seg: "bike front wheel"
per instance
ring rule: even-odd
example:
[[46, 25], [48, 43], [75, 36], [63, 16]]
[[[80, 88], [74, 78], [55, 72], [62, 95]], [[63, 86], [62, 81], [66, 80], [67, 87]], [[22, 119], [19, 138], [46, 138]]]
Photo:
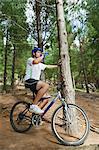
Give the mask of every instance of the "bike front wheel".
[[89, 131], [90, 128], [88, 119], [86, 114], [79, 106], [72, 104], [67, 104], [67, 109], [68, 110], [64, 111], [64, 106], [59, 106], [55, 111], [52, 117], [52, 123], [51, 121], [52, 130], [55, 136], [59, 142], [65, 145], [72, 146], [80, 145], [84, 142], [88, 135]]
[[29, 103], [28, 103], [24, 101], [20, 101], [20, 102], [15, 103], [12, 108], [10, 114], [10, 123], [13, 129], [17, 132], [22, 133], [27, 131], [32, 127], [32, 123], [31, 118], [32, 117], [30, 112], [29, 111]]

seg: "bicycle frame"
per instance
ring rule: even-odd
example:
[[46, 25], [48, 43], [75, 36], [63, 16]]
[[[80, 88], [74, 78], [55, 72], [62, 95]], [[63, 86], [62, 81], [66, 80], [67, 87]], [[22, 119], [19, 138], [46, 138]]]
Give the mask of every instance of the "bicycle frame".
[[[61, 95], [60, 90], [54, 99], [52, 99], [52, 100], [49, 104], [45, 109], [43, 114], [41, 116], [43, 117], [46, 113], [52, 106], [57, 100], [57, 99], [61, 100]], [[40, 101], [41, 101], [41, 100], [40, 99]]]

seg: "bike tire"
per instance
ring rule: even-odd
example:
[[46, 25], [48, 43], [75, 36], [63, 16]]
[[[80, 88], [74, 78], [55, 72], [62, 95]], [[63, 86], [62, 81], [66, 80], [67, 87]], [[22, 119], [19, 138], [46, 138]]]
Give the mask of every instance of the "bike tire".
[[[67, 104], [67, 108], [72, 108], [78, 110], [79, 110], [79, 111], [84, 119], [85, 120], [85, 124], [86, 124], [85, 130], [83, 134], [80, 138], [81, 139], [79, 139], [75, 141], [74, 141], [70, 140], [72, 141], [65, 139], [65, 136], [68, 137], [71, 135], [67, 135], [67, 132], [63, 138], [60, 134], [63, 134], [62, 133], [62, 132], [61, 129], [59, 131], [59, 132], [61, 132], [61, 133], [60, 133], [58, 133], [57, 129], [56, 130], [56, 126], [60, 126], [57, 128], [62, 128], [64, 128], [61, 126], [65, 126], [56, 122], [57, 113], [62, 110], [62, 112], [64, 107], [62, 105], [58, 107], [55, 111], [52, 116], [51, 124], [52, 130], [56, 138], [61, 144], [69, 146], [75, 146], [83, 144], [88, 135], [90, 128], [89, 121], [87, 116], [84, 110], [78, 106], [74, 104]], [[78, 118], [80, 119], [82, 118], [77, 117], [78, 120]], [[62, 117], [61, 120], [64, 120]], [[75, 137], [77, 138], [76, 135]], [[67, 123], [67, 120], [66, 121]], [[63, 124], [63, 121], [62, 122]], [[65, 129], [62, 129], [63, 130]]]
[[[32, 123], [30, 115], [31, 115], [29, 111], [29, 108], [30, 104], [24, 101], [20, 101], [16, 103], [15, 103], [12, 108], [10, 114], [10, 123], [12, 127], [14, 130], [15, 131], [21, 133], [28, 131], [32, 126]], [[17, 120], [13, 119], [16, 117]], [[22, 126], [24, 127], [21, 127]]]

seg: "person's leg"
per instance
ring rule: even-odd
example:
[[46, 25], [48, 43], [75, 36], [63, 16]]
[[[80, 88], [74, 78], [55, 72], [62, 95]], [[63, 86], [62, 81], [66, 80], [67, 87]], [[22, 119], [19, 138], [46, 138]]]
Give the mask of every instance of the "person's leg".
[[[49, 101], [49, 99], [52, 97], [49, 95], [50, 94], [46, 92], [43, 96], [42, 99], [38, 105], [42, 110]], [[44, 100], [43, 101], [43, 99], [44, 99]]]
[[36, 90], [38, 91], [36, 96], [33, 102], [33, 104], [37, 104], [38, 102], [47, 91], [49, 87], [50, 86], [46, 83], [42, 81], [38, 81], [37, 85], [36, 86]]
[[[37, 93], [33, 101], [33, 103], [34, 104], [30, 105], [29, 111], [33, 113], [33, 112], [37, 114], [41, 114], [45, 112], [42, 110], [41, 109], [37, 104], [38, 102], [46, 92], [48, 89], [49, 85], [46, 83], [42, 81], [37, 81], [37, 83], [33, 85], [32, 85], [30, 89], [32, 90], [30, 91], [35, 91], [36, 89]], [[42, 105], [41, 107], [43, 107]]]
[[38, 105], [42, 110], [47, 103], [48, 103], [49, 99], [45, 99], [39, 103]]

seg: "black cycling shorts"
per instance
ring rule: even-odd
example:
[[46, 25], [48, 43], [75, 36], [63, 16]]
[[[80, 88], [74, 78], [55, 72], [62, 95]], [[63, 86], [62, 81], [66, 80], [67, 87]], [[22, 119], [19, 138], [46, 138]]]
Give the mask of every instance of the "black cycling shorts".
[[36, 86], [39, 80], [31, 79], [29, 79], [25, 81], [25, 86], [26, 88], [30, 88], [31, 91], [35, 93], [37, 93]]

